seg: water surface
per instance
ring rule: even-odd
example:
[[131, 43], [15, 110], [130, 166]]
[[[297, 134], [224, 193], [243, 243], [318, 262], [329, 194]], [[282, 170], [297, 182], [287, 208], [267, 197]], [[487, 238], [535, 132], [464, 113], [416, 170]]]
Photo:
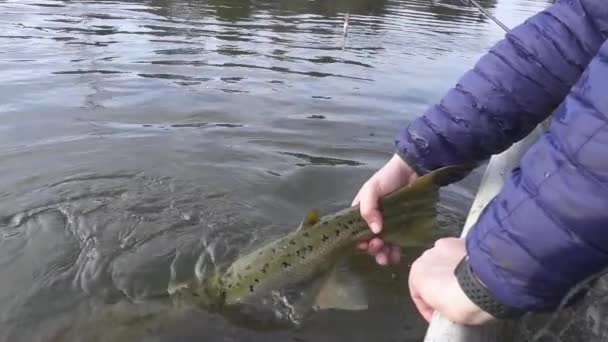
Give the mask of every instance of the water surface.
[[[0, 219], [0, 340], [5, 341], [153, 340], [264, 341], [270, 338], [282, 341], [420, 341], [427, 327], [411, 306], [406, 290], [407, 264], [396, 270], [377, 269], [366, 257], [359, 260], [368, 288], [375, 293], [368, 312], [322, 312], [298, 329], [262, 330], [242, 325], [201, 309], [185, 308], [164, 316], [147, 304], [165, 293], [173, 271], [179, 280], [190, 277], [205, 245], [212, 244], [218, 260], [227, 260], [242, 250], [293, 229], [311, 206], [328, 211], [347, 206], [360, 185], [390, 157], [394, 133], [435, 101], [504, 33], [498, 27], [457, 1], [405, 0], [310, 1], [296, 0], [254, 1], [197, 1], [175, 0], [125, 1], [73, 1], [18, 0], [0, 2]], [[441, 220], [446, 234], [456, 234], [471, 202], [477, 177], [444, 190]], [[548, 5], [544, 0], [488, 0], [479, 2], [511, 27]], [[140, 320], [107, 320], [106, 311], [124, 304], [126, 316]], [[344, 14], [351, 13], [347, 37], [343, 36]]]

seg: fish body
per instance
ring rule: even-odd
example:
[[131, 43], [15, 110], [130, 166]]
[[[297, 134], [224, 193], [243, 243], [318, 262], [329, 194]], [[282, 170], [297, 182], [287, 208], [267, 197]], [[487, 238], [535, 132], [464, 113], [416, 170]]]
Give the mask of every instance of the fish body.
[[[183, 308], [201, 307], [207, 311], [221, 312], [227, 319], [254, 329], [272, 329], [299, 322], [315, 309], [364, 310], [367, 306], [367, 297], [357, 278], [349, 268], [341, 268], [340, 262], [356, 250], [353, 246], [359, 241], [369, 239], [375, 236], [361, 217], [359, 207], [352, 207], [321, 217], [315, 210], [307, 214], [299, 227], [288, 234], [239, 257], [226, 269], [202, 273], [185, 283], [171, 283], [168, 290], [170, 296], [143, 303], [120, 302], [110, 306], [102, 318], [92, 321], [85, 320], [71, 323], [71, 328], [65, 333], [80, 336], [93, 333], [106, 321], [112, 324], [113, 340], [132, 340], [150, 333], [149, 328], [183, 317]], [[435, 237], [439, 188], [462, 178], [473, 169], [472, 165], [445, 167], [424, 175], [408, 186], [381, 198], [378, 204], [383, 216], [383, 229], [380, 235], [385, 241], [405, 247], [417, 247], [430, 244]], [[283, 291], [301, 283], [304, 291], [296, 291], [295, 301], [290, 301], [280, 292], [278, 302], [271, 298], [269, 314], [266, 300], [257, 301], [269, 294]], [[209, 253], [210, 260], [201, 259], [196, 269], [214, 266], [213, 258]]]
[[[354, 250], [353, 246], [360, 241], [372, 238], [373, 234], [361, 216], [358, 206], [344, 209], [335, 213], [321, 217], [315, 210], [307, 214], [299, 228], [286, 235], [236, 259], [225, 271], [201, 282], [196, 289], [199, 295], [202, 293], [214, 302], [225, 306], [229, 306], [246, 302], [250, 299], [312, 279], [327, 276], [339, 261]], [[379, 236], [386, 241], [403, 246], [418, 239], [428, 237], [436, 228], [436, 206], [440, 187], [462, 178], [470, 171], [472, 167], [452, 166], [439, 169], [419, 178], [412, 184], [381, 198], [379, 204], [383, 217], [383, 230]]]

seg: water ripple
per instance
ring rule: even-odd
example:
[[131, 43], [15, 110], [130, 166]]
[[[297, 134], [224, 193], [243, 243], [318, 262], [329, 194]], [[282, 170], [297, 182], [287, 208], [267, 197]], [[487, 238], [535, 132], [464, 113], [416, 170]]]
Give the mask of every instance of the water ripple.
[[[9, 0], [0, 2], [0, 71], [3, 77], [0, 86], [0, 159], [0, 341], [171, 340], [300, 341], [421, 340], [426, 326], [409, 302], [403, 280], [363, 259], [362, 281], [376, 294], [368, 312], [322, 312], [298, 330], [257, 332], [262, 323], [250, 318], [248, 327], [200, 308], [167, 307], [164, 301], [170, 284], [191, 279], [208, 267], [226, 264], [244, 250], [296, 228], [305, 212], [314, 206], [330, 211], [347, 206], [359, 185], [391, 156], [393, 137], [397, 129], [417, 116], [439, 97], [504, 33], [472, 9], [454, 0], [291, 0], [287, 1], [93, 0]], [[478, 0], [486, 8], [511, 27], [548, 4], [545, 0]], [[449, 189], [442, 206], [441, 226], [459, 227], [476, 184], [466, 183]], [[343, 35], [344, 14], [350, 14], [347, 36]], [[210, 253], [214, 259], [211, 265], [205, 262]]]

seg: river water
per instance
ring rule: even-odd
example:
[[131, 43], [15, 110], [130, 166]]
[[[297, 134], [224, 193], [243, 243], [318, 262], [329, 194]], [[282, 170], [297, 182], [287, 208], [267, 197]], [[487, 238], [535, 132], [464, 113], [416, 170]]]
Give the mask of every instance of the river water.
[[[188, 340], [221, 341], [370, 341], [420, 341], [427, 327], [406, 297], [407, 265], [391, 270], [374, 267], [368, 257], [360, 258], [368, 288], [373, 294], [369, 310], [361, 312], [323, 312], [296, 328], [262, 329], [256, 323], [245, 325], [199, 308], [176, 309], [169, 314], [145, 304], [166, 293], [170, 279], [190, 277], [205, 245], [213, 244], [217, 259], [227, 258], [250, 246], [293, 229], [312, 206], [327, 212], [347, 206], [360, 185], [391, 156], [394, 133], [435, 101], [503, 34], [500, 28], [456, 0], [277, 0], [269, 1], [227, 0], [69, 1], [19, 0], [0, 2], [0, 282], [0, 340], [5, 341], [165, 341]], [[441, 226], [450, 234], [457, 234], [474, 195], [478, 174], [443, 191]], [[511, 27], [548, 5], [546, 0], [479, 0], [482, 5]], [[343, 35], [344, 16], [350, 13], [347, 37]], [[121, 308], [119, 318], [105, 314], [111, 308]]]

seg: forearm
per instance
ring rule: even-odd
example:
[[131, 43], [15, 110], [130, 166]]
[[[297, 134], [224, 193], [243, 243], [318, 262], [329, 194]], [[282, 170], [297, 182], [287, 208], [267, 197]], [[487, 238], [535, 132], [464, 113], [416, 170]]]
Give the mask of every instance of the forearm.
[[605, 90], [608, 85], [608, 42], [606, 42], [565, 101], [557, 110], [548, 134], [544, 136], [525, 154], [520, 167], [511, 175], [501, 191], [487, 207], [471, 230], [467, 239], [467, 249], [472, 269], [496, 296], [505, 303], [515, 307], [536, 311], [554, 309], [565, 295], [574, 285], [608, 266], [608, 211], [608, 160], [604, 157], [608, 142], [608, 105]]
[[536, 15], [514, 29], [479, 60], [473, 69], [466, 73], [438, 104], [433, 106], [398, 134], [395, 142], [397, 153], [421, 174], [443, 166], [483, 160], [508, 148], [511, 144], [527, 135], [536, 125], [550, 115], [580, 76], [605, 39], [594, 15], [606, 15], [598, 12], [588, 14], [586, 8], [600, 3], [596, 0], [559, 1], [548, 9]]

